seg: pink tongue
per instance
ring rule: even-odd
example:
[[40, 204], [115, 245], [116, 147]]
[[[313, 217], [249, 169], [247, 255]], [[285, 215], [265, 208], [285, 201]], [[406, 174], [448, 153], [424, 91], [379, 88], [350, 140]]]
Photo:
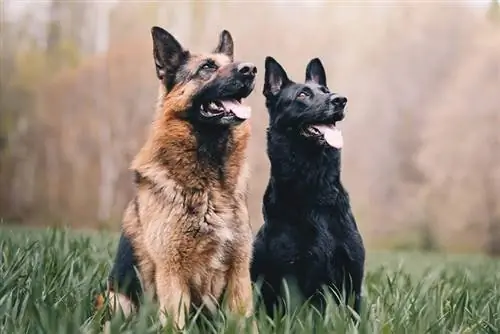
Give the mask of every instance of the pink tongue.
[[341, 131], [334, 126], [332, 124], [331, 126], [327, 125], [315, 125], [314, 128], [315, 128], [322, 133], [325, 139], [325, 140], [329, 145], [338, 149], [342, 148], [343, 144], [343, 137]]
[[229, 110], [233, 112], [238, 118], [242, 119], [246, 119], [250, 118], [251, 114], [251, 107], [249, 106], [244, 105], [240, 103], [236, 100], [222, 100], [219, 102], [221, 102], [226, 110]]

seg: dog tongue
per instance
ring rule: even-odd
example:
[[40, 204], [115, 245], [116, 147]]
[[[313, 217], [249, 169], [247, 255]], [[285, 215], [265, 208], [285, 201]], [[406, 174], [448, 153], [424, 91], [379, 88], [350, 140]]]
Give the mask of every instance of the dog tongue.
[[242, 119], [246, 119], [250, 118], [251, 114], [251, 107], [242, 104], [236, 100], [222, 100], [219, 102], [221, 102], [226, 110], [229, 110], [233, 112], [238, 118]]
[[334, 126], [335, 125], [316, 125], [313, 127], [323, 134], [325, 140], [329, 145], [338, 149], [342, 148], [343, 144], [343, 137], [341, 131]]

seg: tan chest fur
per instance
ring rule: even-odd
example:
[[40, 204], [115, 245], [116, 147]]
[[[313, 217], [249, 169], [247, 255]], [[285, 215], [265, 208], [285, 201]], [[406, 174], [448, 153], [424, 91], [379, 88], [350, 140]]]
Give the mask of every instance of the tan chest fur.
[[246, 224], [242, 225], [240, 219], [243, 203], [242, 198], [243, 194], [229, 193], [215, 186], [200, 190], [186, 189], [179, 185], [173, 179], [163, 184], [162, 189], [157, 192], [148, 188], [139, 190], [138, 199], [140, 204], [139, 215], [141, 219], [143, 232], [151, 247], [164, 250], [158, 257], [170, 262], [177, 262], [183, 264], [186, 271], [193, 275], [193, 267], [210, 269], [216, 271], [225, 271], [230, 261], [231, 249], [251, 232]]
[[[167, 270], [174, 270], [189, 283], [193, 304], [199, 304], [203, 301], [207, 302], [207, 297], [219, 299], [227, 283], [227, 274], [233, 262], [243, 260], [235, 257], [234, 249], [244, 250], [244, 254], [249, 257], [251, 253], [252, 232], [250, 227], [246, 203], [247, 180], [249, 173], [248, 165], [244, 159], [240, 165], [232, 166], [235, 177], [229, 179], [230, 185], [220, 179], [212, 178], [202, 187], [191, 187], [179, 182], [170, 170], [149, 165], [143, 166], [139, 169], [144, 180], [139, 183], [136, 200], [137, 210], [130, 219], [124, 221], [125, 230], [133, 231], [133, 235], [142, 241], [145, 254], [155, 254], [151, 260], [142, 260], [146, 268], [154, 262], [153, 266], [167, 267]], [[148, 277], [148, 270], [144, 270], [143, 279], [152, 281], [154, 277]], [[203, 169], [199, 171], [200, 175], [204, 173]], [[155, 286], [152, 282], [146, 285]]]

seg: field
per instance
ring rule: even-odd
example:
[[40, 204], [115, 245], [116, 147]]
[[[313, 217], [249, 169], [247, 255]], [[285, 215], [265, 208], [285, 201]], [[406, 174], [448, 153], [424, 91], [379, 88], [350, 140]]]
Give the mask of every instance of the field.
[[[367, 274], [364, 286], [364, 303], [359, 326], [355, 327], [349, 317], [349, 309], [345, 307], [339, 308], [332, 303], [324, 319], [305, 306], [293, 314], [286, 314], [278, 319], [272, 320], [260, 314], [256, 318], [261, 333], [500, 333], [500, 262], [477, 255], [446, 255], [411, 252], [368, 252]], [[95, 333], [99, 331], [102, 312], [96, 313], [93, 307], [93, 298], [100, 290], [111, 264], [118, 236], [110, 233], [78, 232], [67, 230], [32, 230], [2, 226], [0, 232], [0, 333]], [[153, 304], [148, 304], [139, 314], [131, 319], [123, 319], [120, 314], [112, 319], [112, 333], [161, 333], [154, 319], [155, 312]], [[233, 318], [226, 318], [222, 311], [211, 324], [200, 316], [189, 324], [187, 333], [240, 333]], [[172, 332], [168, 327], [162, 332]]]

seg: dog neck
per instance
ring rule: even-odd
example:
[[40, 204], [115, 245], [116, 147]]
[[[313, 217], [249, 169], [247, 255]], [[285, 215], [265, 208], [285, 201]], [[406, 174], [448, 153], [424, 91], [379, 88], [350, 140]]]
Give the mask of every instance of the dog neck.
[[327, 181], [330, 186], [341, 187], [340, 177], [341, 169], [341, 151], [330, 147], [321, 147], [313, 144], [307, 145], [285, 139], [282, 135], [272, 134], [268, 131], [268, 155], [271, 166], [271, 175], [278, 183], [300, 189], [322, 187]]

